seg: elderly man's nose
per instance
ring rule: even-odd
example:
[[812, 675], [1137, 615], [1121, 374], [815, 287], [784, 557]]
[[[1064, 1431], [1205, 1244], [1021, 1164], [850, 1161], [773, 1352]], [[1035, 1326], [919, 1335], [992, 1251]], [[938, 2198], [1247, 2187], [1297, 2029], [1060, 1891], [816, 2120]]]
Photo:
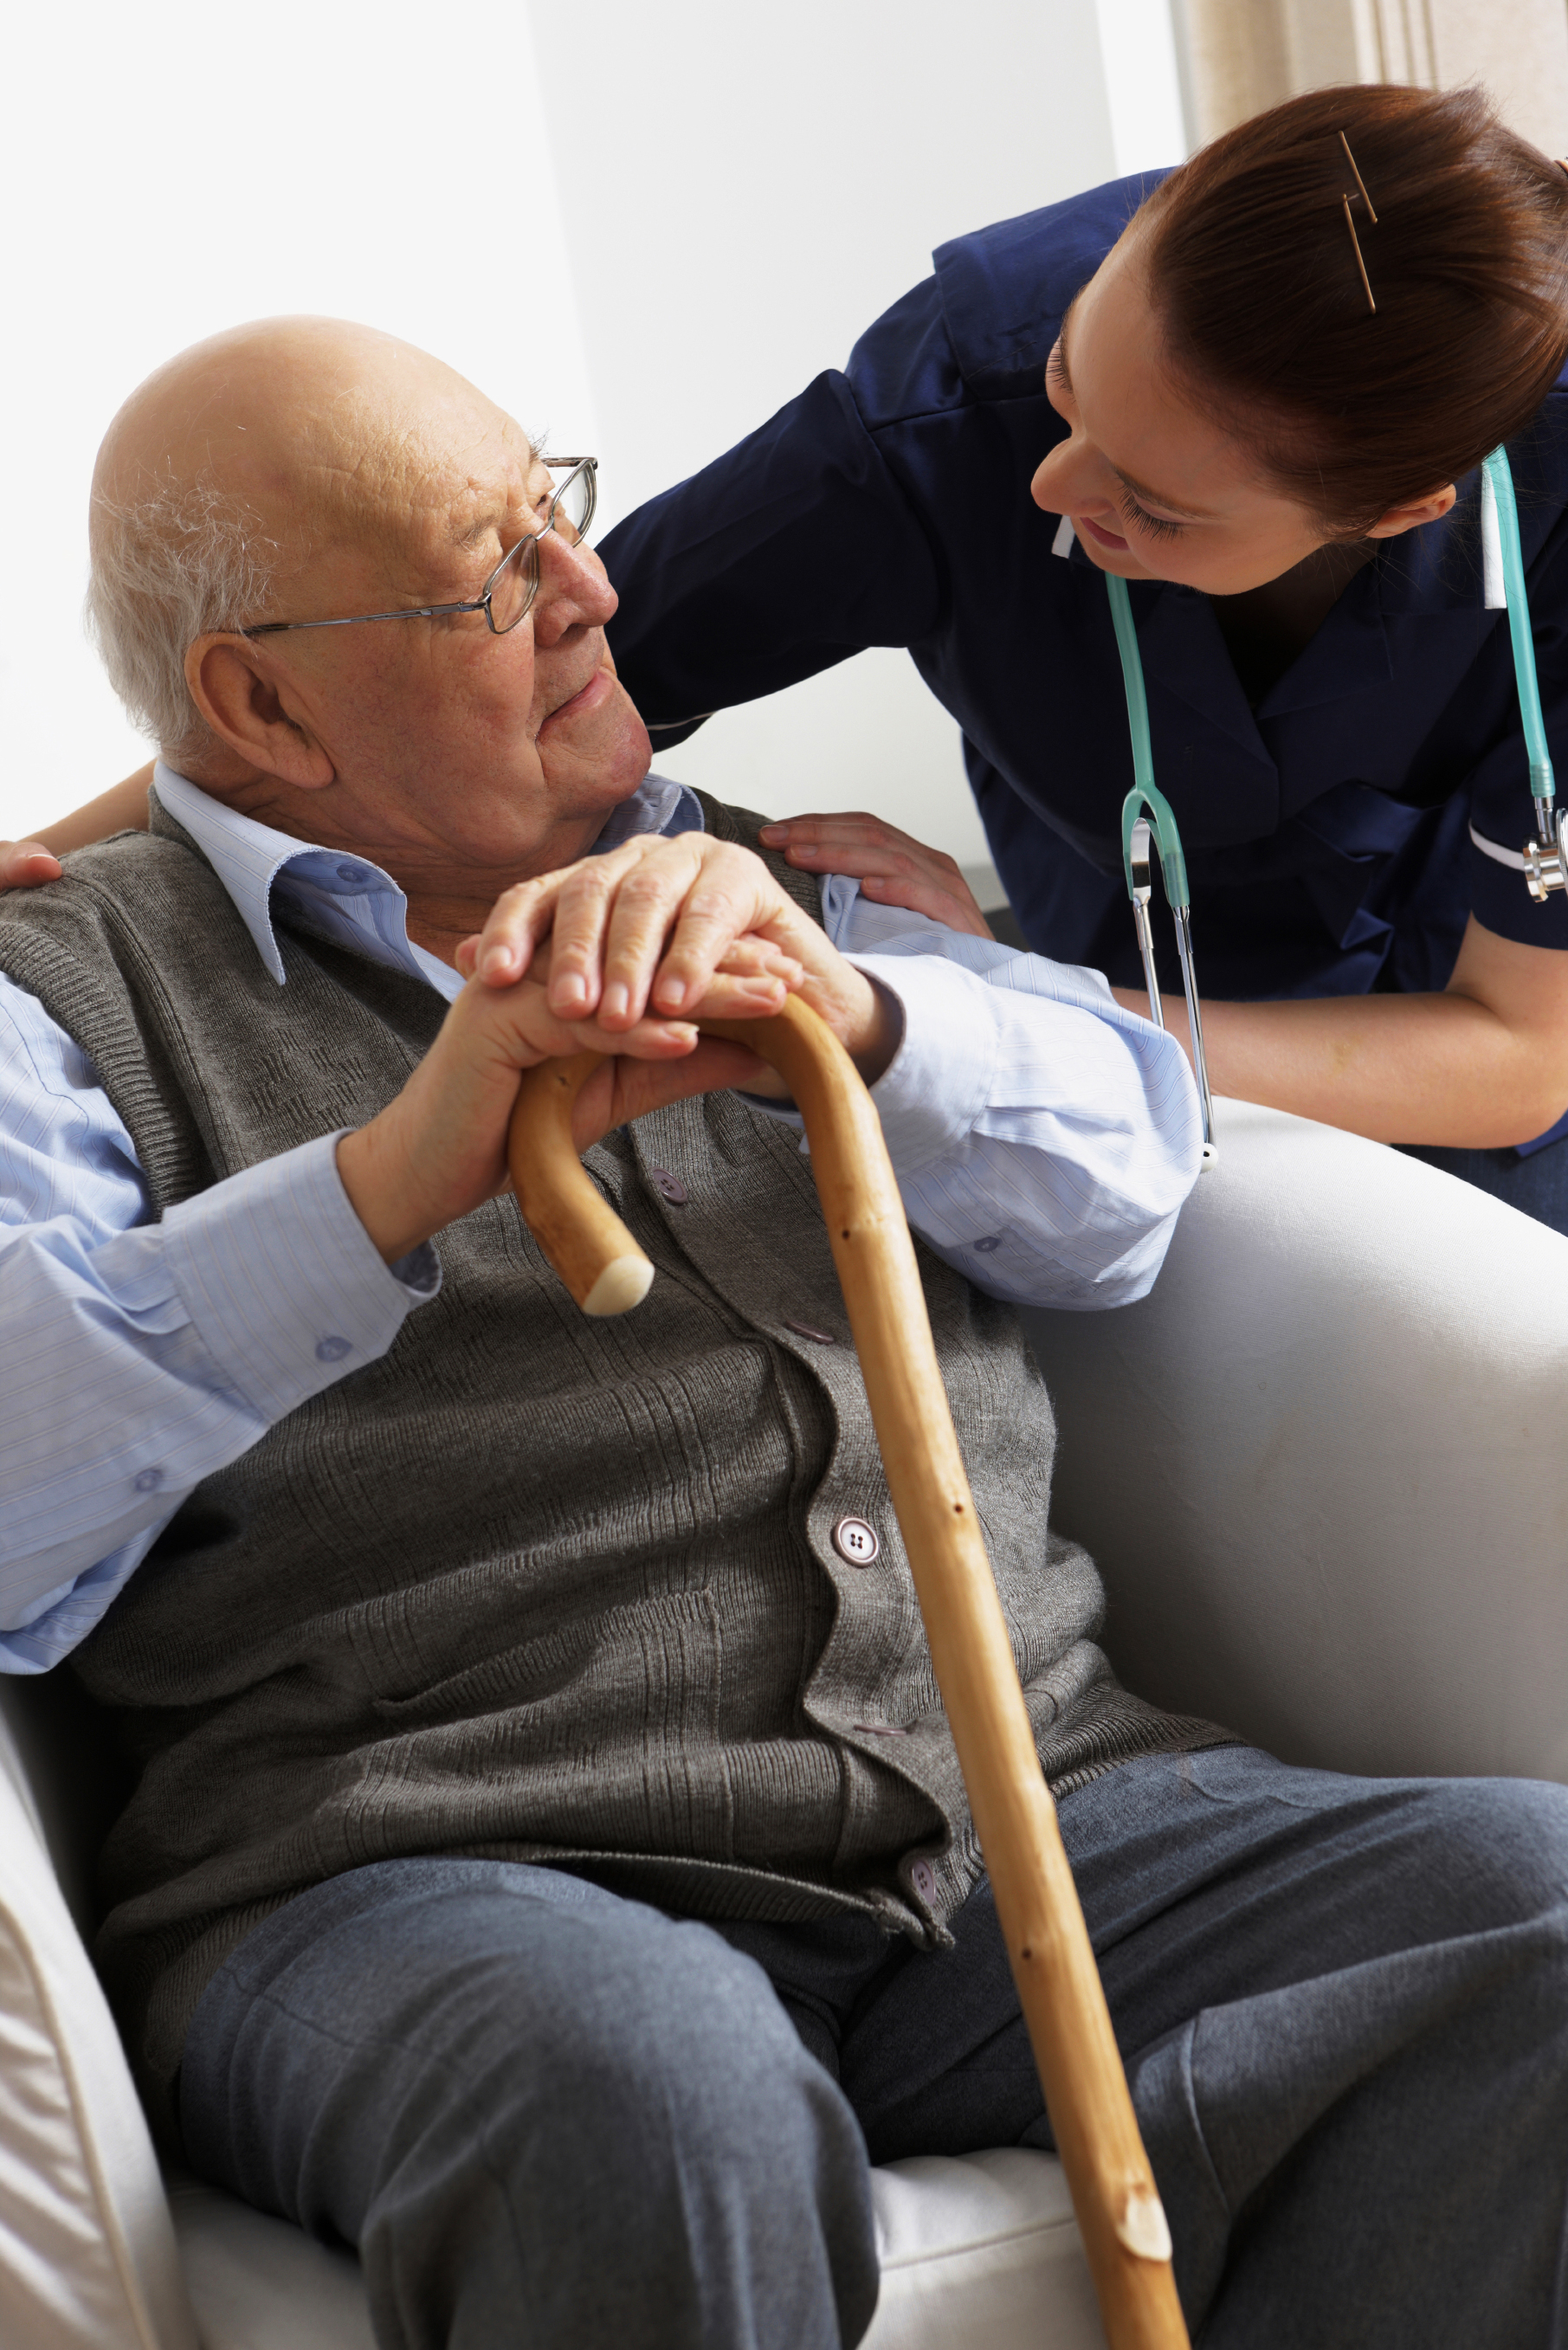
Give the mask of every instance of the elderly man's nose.
[[601, 564], [589, 547], [566, 539], [558, 531], [550, 531], [541, 542], [539, 586], [534, 607], [535, 641], [551, 643], [574, 625], [604, 625], [618, 608], [618, 599]]

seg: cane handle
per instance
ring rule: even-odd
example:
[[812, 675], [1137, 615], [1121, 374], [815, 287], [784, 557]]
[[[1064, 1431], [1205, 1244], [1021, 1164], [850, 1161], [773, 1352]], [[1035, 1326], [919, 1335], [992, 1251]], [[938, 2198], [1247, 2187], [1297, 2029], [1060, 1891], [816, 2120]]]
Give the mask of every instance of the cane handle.
[[[1096, 2283], [1110, 2350], [1187, 2350], [1188, 2339], [1171, 2273], [1169, 2232], [1139, 2134], [1089, 1939], [1034, 1742], [1009, 1637], [948, 1408], [909, 1228], [874, 1106], [848, 1055], [824, 1022], [794, 996], [771, 1019], [703, 1022], [703, 1031], [747, 1045], [783, 1076], [805, 1120], [814, 1171], [885, 1469], [1052, 2123]], [[585, 1054], [525, 1073], [510, 1129], [509, 1159], [520, 1206], [544, 1253], [585, 1311], [610, 1313], [644, 1296], [653, 1268], [587, 1178], [571, 1141], [572, 1104], [598, 1059]]]

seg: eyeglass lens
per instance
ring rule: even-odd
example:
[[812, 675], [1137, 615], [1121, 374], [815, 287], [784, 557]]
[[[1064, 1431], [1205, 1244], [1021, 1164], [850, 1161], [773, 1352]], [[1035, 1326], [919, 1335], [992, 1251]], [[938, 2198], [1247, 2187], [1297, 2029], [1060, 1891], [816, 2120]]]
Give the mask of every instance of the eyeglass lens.
[[[490, 608], [493, 628], [504, 634], [521, 622], [531, 605], [539, 583], [539, 533], [524, 536], [491, 584]], [[594, 469], [585, 464], [576, 469], [557, 492], [548, 524], [571, 546], [583, 540], [591, 519], [595, 499]]]

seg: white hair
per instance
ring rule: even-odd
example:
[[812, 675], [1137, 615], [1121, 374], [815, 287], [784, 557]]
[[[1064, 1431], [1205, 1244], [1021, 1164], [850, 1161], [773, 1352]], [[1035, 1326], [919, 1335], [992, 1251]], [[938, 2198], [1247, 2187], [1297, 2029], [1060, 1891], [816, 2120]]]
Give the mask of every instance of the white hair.
[[191, 697], [183, 669], [187, 650], [201, 635], [252, 623], [265, 609], [282, 548], [265, 536], [259, 516], [206, 480], [160, 485], [127, 504], [95, 494], [92, 511], [92, 553], [84, 618], [113, 685], [133, 723], [170, 757], [187, 756], [211, 743], [212, 734]]

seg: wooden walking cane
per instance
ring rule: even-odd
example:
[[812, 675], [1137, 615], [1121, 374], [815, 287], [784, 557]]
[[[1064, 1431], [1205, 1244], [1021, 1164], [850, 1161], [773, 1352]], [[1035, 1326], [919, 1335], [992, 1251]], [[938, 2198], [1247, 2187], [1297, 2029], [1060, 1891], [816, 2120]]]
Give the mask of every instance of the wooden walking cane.
[[[1187, 2350], [1188, 2338], [1171, 2273], [1169, 2232], [1137, 2127], [1083, 1915], [1038, 1758], [1002, 1609], [948, 1408], [908, 1225], [874, 1106], [848, 1055], [826, 1024], [795, 996], [773, 1018], [701, 1023], [703, 1031], [743, 1045], [771, 1064], [787, 1082], [810, 1139], [812, 1162], [891, 1494], [1061, 2158], [1068, 2179], [1111, 2350]], [[570, 1135], [575, 1098], [603, 1056], [586, 1053], [525, 1072], [510, 1128], [509, 1161], [521, 1210], [549, 1261], [587, 1313], [617, 1314], [642, 1300], [654, 1268], [584, 1171]]]

